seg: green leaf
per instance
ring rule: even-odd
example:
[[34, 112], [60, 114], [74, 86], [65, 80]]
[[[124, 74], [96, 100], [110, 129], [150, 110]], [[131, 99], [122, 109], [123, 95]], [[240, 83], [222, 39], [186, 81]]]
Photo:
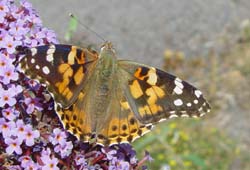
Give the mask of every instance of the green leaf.
[[196, 164], [195, 165], [200, 167], [204, 170], [208, 169], [207, 168], [204, 160], [197, 155], [195, 154], [188, 154], [190, 155], [185, 155], [184, 158], [185, 159], [190, 161], [194, 163], [192, 164]]

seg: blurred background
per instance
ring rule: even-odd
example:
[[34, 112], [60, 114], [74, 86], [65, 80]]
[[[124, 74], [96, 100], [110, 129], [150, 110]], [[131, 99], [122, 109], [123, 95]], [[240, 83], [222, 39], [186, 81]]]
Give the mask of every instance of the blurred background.
[[43, 25], [52, 29], [56, 32], [61, 43], [80, 45], [91, 45], [98, 50], [103, 41], [94, 34], [83, 28], [68, 17], [68, 13], [73, 13], [79, 21], [86, 25], [106, 39], [113, 42], [119, 58], [132, 60], [158, 67], [187, 80], [203, 91], [212, 106], [212, 112], [199, 119], [187, 119], [179, 118], [166, 121], [156, 126], [152, 132], [133, 143], [139, 157], [143, 157], [145, 150], [149, 151], [154, 160], [147, 165], [154, 170], [165, 170], [169, 169], [178, 170], [250, 170], [250, 164], [250, 34], [250, 0], [181, 0], [177, 1], [169, 0], [125, 0], [121, 1], [111, 0], [107, 1], [99, 0], [42, 0], [30, 0], [42, 19]]

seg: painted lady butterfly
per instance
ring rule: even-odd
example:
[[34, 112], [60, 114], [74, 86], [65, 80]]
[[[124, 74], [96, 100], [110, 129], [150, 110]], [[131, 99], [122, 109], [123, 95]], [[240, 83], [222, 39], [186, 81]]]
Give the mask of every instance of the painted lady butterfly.
[[106, 42], [102, 47], [99, 54], [96, 52], [87, 48], [80, 48], [75, 46], [65, 45], [48, 45], [29, 48], [22, 48], [19, 52], [25, 54], [21, 61], [21, 67], [30, 78], [37, 79], [42, 83], [46, 84], [54, 99], [56, 111], [64, 127], [82, 141], [91, 141], [93, 138], [97, 144], [106, 145], [121, 143], [131, 142], [148, 132], [152, 128], [154, 124], [172, 117], [199, 117], [210, 111], [210, 106], [203, 97], [200, 91], [188, 83], [176, 77], [158, 69], [131, 61], [121, 60], [117, 60], [115, 52], [110, 42]]

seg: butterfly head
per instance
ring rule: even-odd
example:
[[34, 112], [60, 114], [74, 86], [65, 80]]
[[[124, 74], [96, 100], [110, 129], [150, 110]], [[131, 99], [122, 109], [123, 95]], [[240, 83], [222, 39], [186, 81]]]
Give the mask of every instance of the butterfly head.
[[115, 51], [111, 42], [106, 42], [102, 45], [100, 55], [102, 57], [106, 56], [107, 57], [108, 56], [114, 58], [116, 58]]

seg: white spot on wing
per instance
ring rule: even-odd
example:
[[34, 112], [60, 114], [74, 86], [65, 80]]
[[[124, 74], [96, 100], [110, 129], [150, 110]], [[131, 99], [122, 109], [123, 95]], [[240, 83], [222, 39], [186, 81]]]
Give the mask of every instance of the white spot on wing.
[[47, 50], [47, 54], [53, 54], [55, 51], [55, 46], [54, 45], [50, 45], [49, 49]]
[[189, 115], [187, 114], [182, 114], [181, 117], [189, 117]]
[[37, 48], [33, 47], [35, 48], [31, 48], [30, 50], [31, 52], [32, 57], [33, 56], [37, 54]]
[[175, 85], [182, 89], [183, 89], [184, 85], [183, 87], [182, 80], [177, 77], [176, 76], [175, 82], [174, 80]]
[[121, 144], [125, 143], [125, 144], [130, 142], [126, 141], [123, 141], [119, 143]]
[[205, 115], [207, 113], [201, 113], [200, 116], [201, 117]]
[[137, 136], [133, 138], [132, 142], [139, 138], [141, 136]]
[[53, 60], [53, 54], [47, 54], [46, 59], [48, 62], [52, 62]]
[[177, 86], [174, 88], [174, 92], [179, 95], [183, 93], [183, 90]]
[[38, 65], [35, 66], [36, 69], [40, 69], [40, 66]]
[[169, 116], [170, 120], [172, 118], [178, 117], [178, 116], [174, 114]]
[[157, 81], [157, 77], [155, 68], [151, 67], [151, 68], [148, 73], [149, 75], [148, 74], [148, 78], [147, 82], [151, 85], [155, 85]]
[[195, 92], [194, 92], [197, 98], [199, 98], [202, 94], [203, 93], [199, 90], [195, 90]]
[[168, 113], [173, 114], [177, 113], [175, 112], [177, 111], [171, 111]]
[[183, 86], [182, 81], [182, 80], [177, 77], [176, 77], [174, 82], [176, 86], [175, 87], [173, 91], [175, 94], [179, 95], [183, 93], [184, 84]]
[[44, 74], [49, 74], [50, 72], [49, 68], [46, 66], [45, 65], [42, 69]]
[[186, 104], [188, 107], [191, 107], [192, 105], [190, 102]]
[[[104, 146], [102, 143], [96, 142], [96, 144], [101, 145], [99, 146]], [[118, 143], [112, 143], [110, 146], [117, 144]]]
[[174, 101], [174, 105], [176, 106], [180, 106], [184, 103], [183, 102], [181, 99], [177, 99]]
[[35, 63], [35, 59], [33, 57], [31, 60], [32, 65], [33, 64]]
[[196, 99], [192, 102], [194, 102], [194, 104], [198, 104], [198, 100]]
[[158, 121], [158, 122], [162, 122], [166, 120], [166, 118], [163, 118]]

